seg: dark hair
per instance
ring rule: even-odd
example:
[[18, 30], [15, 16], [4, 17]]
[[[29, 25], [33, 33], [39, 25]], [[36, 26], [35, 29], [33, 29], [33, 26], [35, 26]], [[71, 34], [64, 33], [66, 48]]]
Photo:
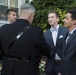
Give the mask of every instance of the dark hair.
[[66, 12], [71, 14], [71, 18], [74, 20], [76, 20], [76, 9], [71, 9]]
[[48, 14], [53, 13], [54, 13], [57, 15], [55, 16], [59, 18], [60, 17], [58, 12], [54, 10], [52, 10], [48, 12]]
[[6, 17], [10, 12], [14, 12], [17, 13], [17, 11], [16, 10], [12, 8], [13, 9], [7, 9], [6, 13]]

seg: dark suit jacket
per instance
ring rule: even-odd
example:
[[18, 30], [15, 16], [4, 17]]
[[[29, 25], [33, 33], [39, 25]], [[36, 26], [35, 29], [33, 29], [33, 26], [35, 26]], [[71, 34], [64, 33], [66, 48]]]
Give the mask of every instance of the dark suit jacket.
[[[59, 28], [57, 38], [56, 46], [54, 46], [53, 39], [52, 38], [52, 34], [50, 30], [50, 29], [45, 32], [44, 35], [45, 40], [50, 50], [51, 56], [47, 61], [46, 66], [46, 71], [49, 71], [49, 73], [52, 69], [54, 65], [55, 57], [55, 53], [57, 53], [58, 54], [60, 58], [62, 58], [62, 54], [63, 50], [62, 51], [63, 43], [65, 40], [65, 38], [68, 32], [68, 29], [67, 29], [63, 27], [59, 26]], [[61, 38], [61, 36], [62, 36], [62, 37]]]
[[75, 29], [74, 33], [73, 33], [68, 41], [67, 45], [65, 44], [63, 48], [64, 54], [63, 52], [62, 64], [61, 62], [62, 66], [62, 74], [60, 75], [76, 75], [76, 31]]
[[[19, 19], [15, 22], [16, 23], [10, 24], [4, 25], [4, 26], [0, 28], [0, 53], [2, 52], [7, 53], [7, 55], [11, 55], [23, 57], [30, 56], [34, 57], [33, 58], [33, 59], [28, 61], [22, 60], [17, 60], [11, 59], [7, 57], [6, 57], [3, 55], [2, 71], [2, 75], [36, 75], [36, 63], [35, 59], [37, 60], [37, 58], [36, 58], [38, 55], [39, 54], [43, 54], [47, 56], [48, 58], [50, 55], [50, 54], [48, 50], [47, 49], [46, 44], [44, 40], [42, 31], [41, 29], [36, 27], [32, 27], [32, 26], [25, 32], [24, 33], [9, 49], [8, 51], [7, 49], [11, 42], [15, 37], [22, 29], [28, 25], [29, 25], [29, 22], [27, 20]], [[4, 53], [0, 54], [2, 55]]]

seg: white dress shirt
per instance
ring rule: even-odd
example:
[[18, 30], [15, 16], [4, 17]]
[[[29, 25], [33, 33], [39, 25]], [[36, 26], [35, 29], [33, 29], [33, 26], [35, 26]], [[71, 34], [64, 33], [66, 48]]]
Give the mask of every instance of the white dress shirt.
[[[52, 28], [50, 29], [52, 33], [53, 43], [54, 41], [54, 46], [56, 46], [57, 37], [58, 33], [59, 25], [55, 28], [50, 27]], [[61, 60], [61, 59], [56, 52], [55, 56], [55, 60]]]
[[[75, 27], [72, 31], [69, 31], [69, 34], [72, 34], [73, 34], [73, 33], [76, 29]], [[66, 44], [67, 42], [70, 37], [69, 35], [68, 35], [66, 39]]]

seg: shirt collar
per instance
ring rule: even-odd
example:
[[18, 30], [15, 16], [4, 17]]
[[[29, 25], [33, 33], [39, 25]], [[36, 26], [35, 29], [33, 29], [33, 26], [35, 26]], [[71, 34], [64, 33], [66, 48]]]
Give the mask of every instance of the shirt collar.
[[56, 29], [58, 32], [59, 26], [58, 24], [55, 28], [52, 27], [51, 26], [50, 30], [52, 33], [54, 29]]
[[7, 24], [9, 24], [8, 20], [6, 23]]
[[76, 29], [75, 27], [72, 31], [69, 31], [69, 33], [73, 34], [73, 33]]

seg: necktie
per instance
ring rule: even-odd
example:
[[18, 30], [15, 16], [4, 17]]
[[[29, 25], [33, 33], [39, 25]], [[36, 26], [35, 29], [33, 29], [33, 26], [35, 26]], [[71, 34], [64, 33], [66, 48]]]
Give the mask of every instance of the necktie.
[[71, 35], [71, 33], [69, 33], [66, 39], [66, 43], [67, 43]]
[[57, 31], [57, 28], [51, 28], [51, 32], [56, 31]]

